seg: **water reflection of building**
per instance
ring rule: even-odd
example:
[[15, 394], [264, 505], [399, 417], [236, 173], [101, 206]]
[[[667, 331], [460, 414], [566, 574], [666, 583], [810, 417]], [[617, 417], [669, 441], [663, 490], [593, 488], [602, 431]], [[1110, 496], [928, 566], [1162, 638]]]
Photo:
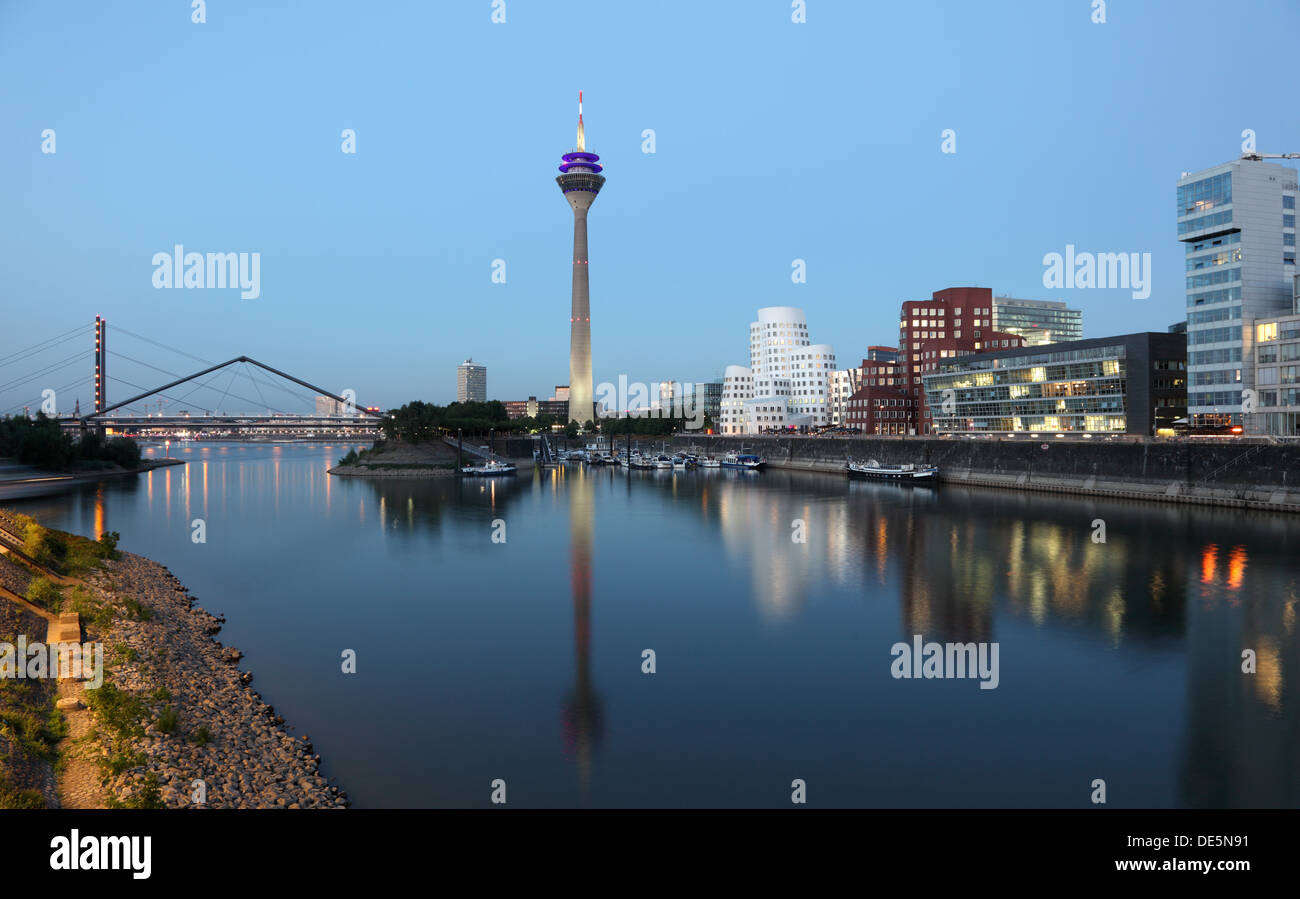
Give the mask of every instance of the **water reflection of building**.
[[995, 610], [1028, 618], [1037, 627], [1084, 626], [1116, 643], [1126, 638], [1151, 639], [1180, 636], [1185, 626], [1180, 598], [1187, 582], [1178, 554], [1145, 556], [1136, 565], [1134, 551], [1144, 553], [1178, 519], [1179, 510], [1168, 508], [1135, 510], [1121, 519], [1110, 513], [1108, 541], [1093, 542], [1095, 514], [1083, 503], [1069, 515], [1038, 497], [1017, 497], [946, 487], [940, 515], [926, 515], [894, 523], [895, 541], [904, 541], [895, 553], [904, 567], [900, 600], [905, 633], [930, 633], [956, 640], [985, 639], [991, 634]]
[[[781, 476], [773, 472], [765, 473], [761, 483], [752, 474], [721, 472], [707, 487], [727, 557], [746, 568], [753, 599], [762, 617], [777, 621], [793, 616], [805, 603], [809, 593], [824, 577], [829, 563], [835, 555], [843, 555], [844, 537], [845, 529], [842, 504], [811, 499], [803, 492], [796, 494], [771, 488], [778, 485]], [[807, 543], [796, 543], [792, 538], [795, 520], [801, 521]]]
[[[1181, 779], [1182, 803], [1194, 807], [1295, 807], [1300, 804], [1300, 716], [1295, 709], [1296, 698], [1287, 692], [1300, 658], [1300, 630], [1295, 619], [1300, 608], [1300, 578], [1294, 566], [1294, 550], [1283, 541], [1252, 540], [1249, 554], [1245, 543], [1207, 529], [1199, 535], [1200, 549], [1185, 560], [1191, 587], [1188, 594], [1186, 735]], [[1247, 649], [1255, 651], [1255, 674], [1243, 673], [1242, 652]]]
[[591, 472], [580, 468], [566, 473], [565, 484], [569, 496], [570, 526], [570, 577], [573, 611], [575, 675], [573, 689], [565, 701], [563, 709], [563, 723], [566, 751], [574, 757], [577, 766], [581, 798], [586, 801], [590, 787], [592, 755], [602, 736], [602, 716], [600, 703], [593, 684], [590, 659], [592, 584], [592, 542], [594, 527], [594, 498]]

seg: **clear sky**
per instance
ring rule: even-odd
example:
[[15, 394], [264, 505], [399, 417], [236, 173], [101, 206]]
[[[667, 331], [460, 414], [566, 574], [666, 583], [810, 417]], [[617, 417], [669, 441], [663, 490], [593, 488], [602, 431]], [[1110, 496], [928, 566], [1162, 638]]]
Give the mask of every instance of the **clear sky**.
[[[561, 154], [574, 146], [577, 90], [584, 89], [587, 147], [601, 155], [608, 181], [590, 215], [590, 266], [595, 380], [705, 379], [748, 360], [748, 325], [760, 305], [803, 306], [814, 342], [832, 342], [842, 366], [859, 360], [869, 344], [896, 344], [898, 304], [949, 286], [978, 285], [1021, 298], [1062, 299], [1083, 310], [1085, 336], [1163, 329], [1183, 316], [1182, 248], [1175, 236], [1175, 183], [1179, 175], [1238, 157], [1244, 128], [1256, 131], [1260, 152], [1300, 152], [1295, 43], [1300, 7], [1294, 0], [1111, 0], [1104, 24], [1093, 24], [1090, 0], [883, 2], [807, 0], [807, 24], [792, 24], [790, 0], [630, 0], [587, 3], [505, 0], [506, 23], [494, 25], [492, 0], [348, 3], [211, 0], [205, 24], [192, 24], [189, 0], [65, 3], [0, 1], [0, 357], [83, 324], [89, 340], [93, 316], [210, 360], [247, 354], [370, 405], [454, 399], [456, 365], [468, 356], [489, 366], [489, 396], [515, 400], [567, 382], [572, 216], [554, 180]], [[1127, 290], [1047, 290], [1042, 257], [1071, 243], [1080, 251], [1152, 253], [1152, 296], [1136, 301]], [[196, 252], [260, 252], [261, 297], [241, 300], [238, 290], [154, 289], [152, 258], [179, 243]], [[171, 371], [191, 371], [198, 364], [122, 336], [112, 348]], [[77, 366], [0, 393], [5, 408], [78, 377]], [[160, 373], [120, 360], [110, 372], [148, 387], [162, 382]], [[791, 260], [806, 259], [807, 283], [791, 282]], [[21, 363], [0, 368], [0, 386], [27, 370]], [[356, 154], [340, 152], [346, 128], [356, 130]], [[956, 131], [956, 153], [941, 153], [943, 130]], [[41, 153], [43, 130], [55, 130], [56, 153]], [[506, 283], [492, 283], [493, 259], [505, 260]], [[655, 130], [656, 153], [642, 153], [643, 130]], [[49, 356], [52, 363], [77, 352], [75, 341]]]

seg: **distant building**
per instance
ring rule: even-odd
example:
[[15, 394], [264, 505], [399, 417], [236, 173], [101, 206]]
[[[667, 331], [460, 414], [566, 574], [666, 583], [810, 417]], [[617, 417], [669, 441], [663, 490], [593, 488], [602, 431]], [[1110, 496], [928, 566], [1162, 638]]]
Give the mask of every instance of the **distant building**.
[[1017, 299], [1008, 297], [993, 297], [993, 329], [1022, 337], [1026, 346], [1031, 346], [1070, 341], [1082, 339], [1082, 311], [1068, 307], [1064, 302]]
[[538, 401], [538, 415], [548, 415], [553, 416], [563, 421], [569, 413], [569, 403], [568, 399], [561, 400], [555, 399]]
[[318, 416], [342, 416], [346, 414], [356, 415], [356, 409], [346, 410], [346, 405], [330, 397], [318, 395], [315, 398], [315, 414]]
[[702, 408], [702, 413], [714, 424], [715, 430], [720, 417], [721, 402], [723, 391], [723, 379], [718, 378], [696, 384], [696, 398], [697, 408]]
[[1187, 324], [1185, 320], [1184, 321], [1176, 322], [1169, 325], [1167, 329], [1168, 333], [1177, 333], [1186, 334], [1187, 330]]
[[719, 432], [723, 434], [757, 433], [790, 428], [822, 426], [830, 422], [830, 378], [835, 369], [835, 356], [832, 346], [811, 343], [803, 310], [795, 307], [760, 307], [757, 320], [750, 325], [750, 367], [729, 366], [726, 370], [720, 402]]
[[470, 358], [457, 367], [457, 402], [487, 402], [487, 369], [485, 365], [476, 363]]
[[924, 386], [936, 433], [1078, 432], [1100, 434], [1133, 434], [1151, 436], [1157, 428], [1168, 428], [1187, 411], [1186, 337], [1180, 334], [1146, 332], [1042, 346], [999, 349], [941, 361], [936, 372], [924, 374]]
[[535, 418], [541, 415], [548, 415], [564, 421], [568, 413], [568, 400], [538, 400], [536, 396], [529, 396], [525, 401], [507, 401], [503, 402], [509, 419], [517, 419], [526, 417]]
[[1184, 174], [1177, 182], [1177, 239], [1185, 244], [1189, 401], [1189, 415], [1193, 425], [1242, 425], [1247, 433], [1258, 433], [1267, 419], [1243, 413], [1243, 391], [1256, 391], [1255, 322], [1271, 322], [1293, 312], [1294, 280], [1297, 273], [1295, 214], [1298, 175], [1294, 168], [1245, 157], [1198, 172]]
[[549, 400], [557, 402], [564, 402], [567, 404], [570, 394], [568, 385], [557, 385], [554, 390], [554, 394]]

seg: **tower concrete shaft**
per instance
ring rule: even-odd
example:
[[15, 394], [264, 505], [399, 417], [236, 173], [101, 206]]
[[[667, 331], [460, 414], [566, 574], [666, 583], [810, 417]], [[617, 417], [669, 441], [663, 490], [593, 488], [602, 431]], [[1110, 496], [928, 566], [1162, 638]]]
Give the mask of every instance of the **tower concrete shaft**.
[[569, 403], [568, 419], [581, 425], [595, 418], [590, 327], [590, 308], [587, 219], [589, 210], [605, 181], [598, 156], [585, 150], [580, 94], [577, 150], [562, 155], [564, 162], [558, 169], [563, 173], [556, 179], [574, 213], [573, 268], [572, 274]]
[[[574, 207], [573, 269], [572, 275], [569, 393], [569, 419], [581, 425], [593, 417], [594, 402], [591, 345], [587, 225], [589, 201], [584, 205]], [[593, 194], [579, 194], [594, 199]]]

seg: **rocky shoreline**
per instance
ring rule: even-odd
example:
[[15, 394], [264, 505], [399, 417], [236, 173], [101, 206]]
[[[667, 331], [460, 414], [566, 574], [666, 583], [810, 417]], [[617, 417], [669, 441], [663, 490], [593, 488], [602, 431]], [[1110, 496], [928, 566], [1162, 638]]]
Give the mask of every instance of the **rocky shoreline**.
[[252, 675], [237, 668], [242, 653], [215, 640], [224, 620], [207, 612], [168, 569], [146, 558], [125, 552], [85, 578], [90, 596], [82, 615], [87, 641], [102, 641], [105, 652], [105, 688], [83, 694], [96, 719], [89, 748], [107, 774], [109, 805], [229, 808], [341, 808], [349, 805], [345, 793], [320, 773], [320, 759], [308, 739], [287, 734], [283, 720], [250, 686]]

